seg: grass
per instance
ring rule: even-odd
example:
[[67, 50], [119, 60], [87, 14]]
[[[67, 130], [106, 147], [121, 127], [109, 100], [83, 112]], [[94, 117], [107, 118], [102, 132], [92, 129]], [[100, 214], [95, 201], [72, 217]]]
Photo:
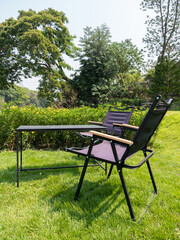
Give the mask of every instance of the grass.
[[[106, 181], [106, 177], [101, 168], [88, 168], [78, 202], [73, 200], [80, 174], [81, 169], [71, 169], [22, 172], [20, 178], [20, 187], [16, 188], [16, 152], [1, 151], [0, 178], [0, 239], [13, 240], [17, 240], [21, 239], [26, 240], [31, 239], [35, 240], [58, 239], [114, 239], [163, 239], [179, 239], [180, 237], [179, 175], [180, 139], [180, 112], [168, 112], [158, 132], [155, 142], [155, 153], [150, 162], [152, 167], [158, 190], [158, 195], [154, 198], [152, 185], [145, 164], [139, 170], [125, 170], [124, 174], [137, 221], [135, 222], [131, 221], [128, 209], [117, 172], [114, 170], [110, 179]], [[75, 155], [61, 151], [47, 151], [27, 150], [23, 152], [24, 166], [51, 166], [83, 163], [83, 158], [78, 159]], [[141, 155], [137, 155], [132, 161], [136, 161], [141, 159]]]

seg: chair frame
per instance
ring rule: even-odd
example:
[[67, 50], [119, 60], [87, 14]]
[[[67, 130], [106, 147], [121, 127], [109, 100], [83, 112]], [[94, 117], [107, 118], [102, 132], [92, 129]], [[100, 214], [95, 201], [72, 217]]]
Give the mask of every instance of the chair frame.
[[[87, 122], [90, 124], [94, 124], [102, 126], [106, 126], [106, 118], [110, 112], [114, 112], [119, 113], [123, 111], [130, 110], [130, 109], [132, 110], [128, 112], [129, 114], [128, 121], [126, 122], [120, 122], [123, 123], [128, 123], [133, 113], [135, 106], [125, 107], [119, 108], [115, 106], [110, 106], [106, 115], [103, 122], [89, 121]], [[112, 123], [112, 130], [108, 131], [107, 129], [106, 133], [113, 135], [115, 134], [118, 135], [122, 137], [124, 134], [124, 130], [125, 129], [121, 128], [121, 134], [119, 135], [115, 130], [115, 125], [114, 127]], [[77, 131], [76, 135], [77, 134], [83, 138], [81, 145], [81, 148], [83, 148], [85, 143], [85, 140], [88, 139], [92, 138], [92, 136], [86, 136], [82, 134], [84, 133], [78, 133]], [[115, 109], [117, 111], [111, 111], [111, 109]]]
[[[144, 159], [136, 165], [129, 165], [124, 163], [128, 156], [129, 158], [128, 154], [136, 139], [134, 139], [134, 142], [121, 138], [110, 135], [104, 133], [100, 133], [95, 131], [89, 131], [93, 134], [93, 138], [91, 139], [91, 143], [88, 150], [87, 155], [80, 153], [74, 152], [73, 148], [66, 149], [69, 151], [80, 155], [86, 156], [86, 158], [82, 172], [80, 178], [76, 193], [75, 194], [75, 200], [78, 200], [79, 195], [88, 164], [90, 158], [94, 158], [94, 159], [106, 162], [111, 164], [107, 179], [108, 178], [109, 178], [111, 174], [114, 165], [116, 165], [117, 169], [122, 185], [125, 196], [129, 210], [132, 220], [136, 221], [135, 216], [130, 199], [128, 191], [126, 185], [123, 173], [123, 168], [131, 169], [135, 169], [140, 168], [146, 162], [147, 166], [150, 176], [154, 190], [155, 194], [157, 194], [157, 189], [149, 161], [150, 157], [154, 154], [153, 150], [147, 148], [147, 145], [151, 137], [169, 108], [173, 100], [173, 98], [171, 98], [168, 103], [162, 99], [160, 95], [157, 95], [153, 103], [141, 124], [140, 127], [137, 127], [126, 124], [120, 124], [120, 127], [122, 127], [137, 131], [136, 133], [137, 137], [146, 123], [146, 118], [147, 120], [160, 101], [166, 106], [166, 108], [163, 114], [159, 120], [158, 121], [157, 125], [147, 140], [146, 144], [145, 142], [145, 147], [136, 151], [135, 153], [139, 151], [140, 150], [142, 150], [144, 155]], [[109, 163], [107, 160], [95, 157], [91, 154], [96, 139], [100, 139], [109, 141], [111, 146], [115, 161], [112, 164], [111, 160]], [[119, 161], [118, 156], [115, 145], [117, 143], [119, 143], [126, 146], [127, 147], [125, 152], [120, 160]]]

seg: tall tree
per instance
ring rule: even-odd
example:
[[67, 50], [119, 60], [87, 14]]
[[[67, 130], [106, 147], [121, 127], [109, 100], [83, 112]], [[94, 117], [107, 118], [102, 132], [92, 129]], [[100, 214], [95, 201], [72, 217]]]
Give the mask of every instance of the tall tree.
[[143, 52], [136, 47], [138, 46], [133, 45], [133, 44], [130, 39], [127, 39], [121, 42], [115, 42], [111, 43], [109, 47], [109, 51], [111, 58], [110, 57], [111, 64], [109, 64], [114, 71], [114, 76], [116, 76], [120, 73], [126, 73], [132, 71], [139, 70], [142, 68], [143, 64]]
[[3, 101], [4, 103], [8, 103], [12, 104], [16, 106], [25, 106], [27, 105], [42, 106], [37, 96], [37, 91], [31, 90], [30, 90], [27, 88], [21, 87], [15, 84], [14, 83], [13, 87], [7, 88], [9, 89], [0, 90], [0, 97]]
[[147, 33], [144, 39], [143, 39], [146, 44], [150, 54], [154, 55], [161, 58], [161, 59], [167, 56], [171, 59], [177, 57], [175, 58], [179, 58], [180, 54], [180, 41], [179, 43], [180, 35], [180, 0], [143, 0], [141, 4], [141, 8], [145, 11], [150, 10], [153, 12], [152, 17], [147, 16], [148, 18], [146, 22], [147, 26]]
[[[80, 69], [76, 73], [73, 79], [73, 83], [78, 91], [78, 98], [83, 101], [92, 104], [96, 105], [100, 103], [104, 103], [109, 101], [110, 94], [112, 85], [114, 86], [114, 82], [117, 82], [118, 77], [119, 73], [126, 73], [130, 71], [139, 69], [142, 64], [142, 52], [138, 50], [136, 46], [132, 44], [131, 40], [128, 39], [119, 43], [110, 41], [110, 32], [106, 24], [101, 26], [95, 29], [89, 28], [90, 27], [85, 28], [85, 33], [83, 38], [81, 38], [81, 50], [78, 56], [80, 63]], [[119, 97], [121, 95], [119, 92]]]
[[78, 96], [82, 101], [90, 103], [97, 105], [100, 94], [104, 96], [108, 89], [108, 80], [109, 76], [108, 61], [109, 60], [108, 47], [110, 43], [110, 31], [106, 25], [102, 25], [94, 29], [90, 27], [86, 27], [84, 30], [84, 36], [80, 40], [80, 45], [81, 49], [78, 55], [78, 59], [80, 63], [80, 69], [76, 72], [72, 82], [76, 89], [78, 89]]
[[112, 99], [116, 102], [117, 101], [118, 103], [119, 99], [123, 99], [122, 98], [132, 99], [140, 99], [145, 98], [147, 90], [147, 85], [145, 82], [141, 72], [139, 71], [135, 71], [133, 72], [129, 72], [119, 73], [117, 76], [115, 81], [113, 81], [109, 92], [110, 99]]
[[167, 57], [163, 57], [165, 58], [159, 58], [154, 70], [150, 70], [146, 77], [149, 83], [149, 92], [150, 96], [155, 97], [153, 96], [157, 94], [161, 94], [166, 98], [180, 96], [180, 62], [174, 61], [176, 60], [171, 60]]
[[32, 10], [26, 11], [20, 11], [17, 20], [11, 18], [0, 24], [0, 76], [1, 74], [0, 85], [0, 89], [7, 87], [15, 82], [18, 82], [22, 80], [22, 76], [29, 79], [32, 75], [40, 77], [40, 95], [51, 101], [55, 98], [61, 98], [57, 93], [60, 89], [60, 84], [61, 80], [69, 80], [63, 70], [66, 68], [70, 69], [71, 67], [65, 63], [63, 56], [66, 55], [72, 57], [76, 48], [73, 43], [73, 36], [71, 36], [65, 24], [68, 23], [68, 20], [63, 12], [59, 12], [50, 8], [39, 12], [36, 12]]
[[158, 93], [160, 93], [167, 97], [171, 96], [175, 96], [179, 95], [179, 91], [180, 71], [179, 67], [180, 55], [180, 4], [180, 0], [144, 0], [141, 4], [143, 10], [152, 10], [154, 14], [152, 18], [148, 16], [147, 25], [147, 33], [144, 39], [143, 39], [146, 44], [150, 54], [154, 55], [158, 58], [153, 74], [147, 74], [146, 78], [149, 80], [150, 93], [151, 97]]
[[14, 87], [12, 88], [10, 88], [6, 90], [1, 90], [0, 92], [0, 96], [3, 96], [4, 98], [4, 102], [7, 103], [11, 103], [16, 106], [16, 105], [20, 106], [24, 106], [29, 104], [30, 103], [30, 99], [25, 88], [21, 88], [20, 86], [14, 85]]

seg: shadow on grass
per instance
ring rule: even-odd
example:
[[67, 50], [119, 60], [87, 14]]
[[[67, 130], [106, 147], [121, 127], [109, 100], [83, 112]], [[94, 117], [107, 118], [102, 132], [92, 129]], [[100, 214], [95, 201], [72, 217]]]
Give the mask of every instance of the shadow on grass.
[[[56, 212], [62, 210], [64, 206], [66, 207], [70, 204], [68, 211], [71, 217], [78, 220], [76, 221], [85, 220], [87, 226], [91, 224], [101, 216], [105, 214], [107, 216], [116, 213], [120, 219], [125, 220], [123, 213], [125, 209], [127, 221], [131, 220], [128, 207], [126, 201], [126, 200], [120, 179], [119, 178], [119, 183], [112, 183], [112, 181], [106, 181], [105, 178], [97, 181], [92, 181], [84, 180], [83, 183], [79, 198], [76, 202], [74, 199], [74, 196], [78, 185], [79, 177], [77, 183], [70, 187], [65, 189], [66, 190], [60, 189], [49, 201], [52, 206], [52, 211]], [[136, 220], [139, 225], [143, 219], [145, 215], [149, 210], [154, 198], [157, 196], [150, 187], [150, 196], [146, 198], [142, 206], [142, 209], [140, 208], [132, 201], [133, 208], [139, 208], [140, 212], [136, 210], [135, 212]], [[132, 191], [135, 188], [131, 185], [128, 190], [131, 201], [131, 197]], [[119, 209], [123, 204], [124, 210], [122, 208], [122, 215], [117, 213], [117, 208], [119, 212]], [[137, 188], [135, 191], [139, 190]]]
[[[55, 175], [71, 173], [73, 177], [74, 176], [79, 175], [81, 170], [80, 171], [78, 170], [83, 168], [82, 167], [78, 167], [79, 165], [83, 166], [83, 165], [82, 161], [78, 163], [77, 158], [75, 159], [73, 159], [73, 161], [65, 163], [41, 165], [36, 164], [38, 165], [34, 166], [30, 165], [23, 166], [24, 169], [41, 168], [50, 168], [63, 167], [65, 168], [53, 169], [40, 169], [25, 171], [21, 171], [20, 174], [20, 183], [23, 182], [29, 182], [33, 180], [38, 180], [46, 178], [50, 175]], [[15, 167], [8, 167], [7, 169], [1, 170], [0, 169], [0, 174], [1, 178], [0, 179], [0, 184], [1, 182], [12, 183], [16, 183], [17, 181], [17, 168]]]
[[[101, 216], [104, 214], [110, 215], [114, 213], [122, 204], [122, 203], [126, 202], [123, 190], [120, 181], [119, 185], [110, 183], [106, 181], [102, 183], [102, 180], [97, 181], [95, 182], [91, 182], [87, 180], [84, 180], [81, 193], [78, 200], [75, 202], [74, 197], [77, 187], [78, 181], [77, 179], [77, 183], [71, 187], [65, 190], [60, 191], [49, 200], [49, 203], [53, 206], [52, 211], [54, 212], [61, 211], [64, 205], [70, 204], [72, 206], [68, 209], [68, 213], [72, 216], [70, 217], [77, 219], [77, 221], [84, 220], [86, 221], [86, 225], [88, 226], [90, 225]], [[122, 194], [121, 201], [117, 198]]]

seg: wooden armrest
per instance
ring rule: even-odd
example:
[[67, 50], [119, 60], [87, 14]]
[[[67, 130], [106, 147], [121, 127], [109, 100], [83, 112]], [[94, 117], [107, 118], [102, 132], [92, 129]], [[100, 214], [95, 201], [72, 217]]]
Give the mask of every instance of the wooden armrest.
[[136, 130], [140, 128], [137, 126], [127, 124], [123, 124], [113, 123], [114, 126], [126, 127], [129, 128], [136, 129]]
[[101, 125], [104, 123], [101, 122], [89, 121], [87, 122], [93, 124]]
[[128, 145], [132, 145], [134, 143], [132, 141], [125, 139], [117, 137], [107, 134], [101, 133], [102, 132], [92, 131], [94, 130], [90, 131], [90, 133], [92, 133], [94, 135], [105, 138], [110, 140], [114, 140], [114, 141], [123, 143]]

